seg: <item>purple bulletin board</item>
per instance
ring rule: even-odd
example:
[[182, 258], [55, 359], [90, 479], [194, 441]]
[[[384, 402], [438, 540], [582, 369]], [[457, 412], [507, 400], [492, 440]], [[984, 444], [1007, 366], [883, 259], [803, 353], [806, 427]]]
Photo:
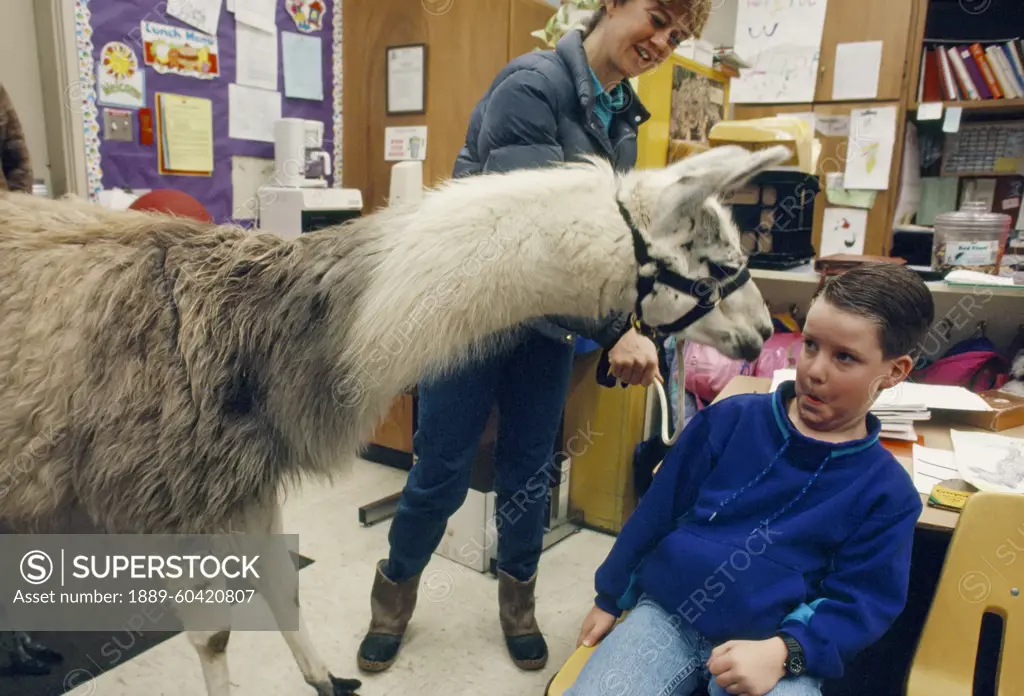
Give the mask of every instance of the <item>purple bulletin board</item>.
[[[231, 222], [249, 226], [253, 221], [233, 219], [232, 156], [239, 155], [274, 159], [274, 143], [229, 138], [228, 85], [236, 80], [235, 16], [223, 3], [217, 31], [219, 75], [211, 80], [176, 74], [161, 74], [145, 62], [145, 51], [140, 28], [143, 20], [199, 31], [166, 13], [167, 0], [76, 0], [76, 32], [78, 41], [81, 85], [93, 88], [81, 90], [91, 198], [101, 190], [117, 188], [148, 189], [172, 188], [183, 191], [199, 199], [218, 223]], [[332, 173], [328, 185], [340, 185], [341, 82], [340, 78], [341, 44], [340, 0], [323, 0], [328, 9], [323, 13], [321, 29], [310, 33], [301, 32], [287, 10], [285, 0], [275, 0], [278, 50], [278, 90], [281, 95], [281, 115], [324, 122], [324, 146], [332, 160]], [[155, 94], [161, 92], [211, 99], [212, 106], [214, 170], [212, 176], [160, 175], [158, 168], [158, 130]], [[138, 111], [132, 110], [133, 142], [104, 140], [103, 106], [96, 103], [96, 67], [104, 45], [114, 40], [131, 46], [144, 75], [146, 106], [153, 113], [153, 145], [141, 145]], [[284, 89], [283, 51], [281, 44], [282, 31], [320, 37], [322, 50], [323, 101], [287, 98]]]

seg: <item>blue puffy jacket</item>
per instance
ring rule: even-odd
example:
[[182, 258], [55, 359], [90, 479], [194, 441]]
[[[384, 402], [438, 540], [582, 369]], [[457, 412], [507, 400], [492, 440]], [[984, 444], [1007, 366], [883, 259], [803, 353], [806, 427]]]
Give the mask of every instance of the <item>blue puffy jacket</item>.
[[[614, 113], [607, 129], [595, 112], [596, 84], [584, 50], [581, 31], [568, 31], [553, 50], [531, 52], [515, 58], [499, 74], [472, 113], [465, 143], [457, 158], [453, 173], [454, 177], [546, 166], [554, 162], [579, 160], [582, 156], [597, 154], [609, 160], [615, 169], [624, 171], [635, 167], [637, 155], [637, 130], [650, 116], [627, 81], [621, 83], [624, 94], [623, 105]], [[606, 347], [613, 345], [627, 328], [628, 315], [615, 313], [598, 321], [564, 316], [537, 318], [527, 323], [543, 334], [567, 343], [575, 342], [577, 333]]]

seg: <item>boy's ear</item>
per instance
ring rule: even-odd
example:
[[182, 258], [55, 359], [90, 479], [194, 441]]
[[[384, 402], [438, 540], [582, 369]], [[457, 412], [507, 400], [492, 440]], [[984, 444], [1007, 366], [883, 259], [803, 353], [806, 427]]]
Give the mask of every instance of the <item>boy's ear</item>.
[[909, 377], [914, 366], [914, 361], [912, 357], [908, 355], [904, 355], [894, 359], [891, 363], [889, 373], [882, 379], [882, 387], [887, 389], [895, 386]]

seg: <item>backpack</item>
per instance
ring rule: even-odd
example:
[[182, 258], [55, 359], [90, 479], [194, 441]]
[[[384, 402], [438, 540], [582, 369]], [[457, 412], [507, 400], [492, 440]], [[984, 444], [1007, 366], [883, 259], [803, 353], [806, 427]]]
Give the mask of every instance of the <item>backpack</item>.
[[730, 359], [712, 347], [687, 340], [683, 350], [684, 389], [694, 395], [699, 410], [712, 401], [735, 375], [753, 375], [753, 365], [747, 361]]
[[976, 393], [1001, 388], [1009, 379], [1010, 364], [1006, 357], [1000, 353], [988, 339], [983, 337], [974, 337], [959, 342], [951, 348], [940, 358], [912, 372], [913, 381], [920, 383], [957, 386], [966, 388]]
[[776, 370], [795, 368], [802, 346], [803, 338], [800, 332], [774, 333], [765, 344], [759, 357], [754, 365], [754, 376], [772, 378]]

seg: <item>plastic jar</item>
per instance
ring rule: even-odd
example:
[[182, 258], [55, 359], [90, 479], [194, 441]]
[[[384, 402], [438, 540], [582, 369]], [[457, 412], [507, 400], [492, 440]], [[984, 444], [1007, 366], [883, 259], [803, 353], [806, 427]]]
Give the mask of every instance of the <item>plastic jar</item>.
[[1012, 222], [1010, 215], [989, 212], [987, 204], [979, 201], [965, 202], [959, 211], [937, 215], [935, 219], [932, 255], [932, 269], [938, 271], [969, 270], [998, 275]]

